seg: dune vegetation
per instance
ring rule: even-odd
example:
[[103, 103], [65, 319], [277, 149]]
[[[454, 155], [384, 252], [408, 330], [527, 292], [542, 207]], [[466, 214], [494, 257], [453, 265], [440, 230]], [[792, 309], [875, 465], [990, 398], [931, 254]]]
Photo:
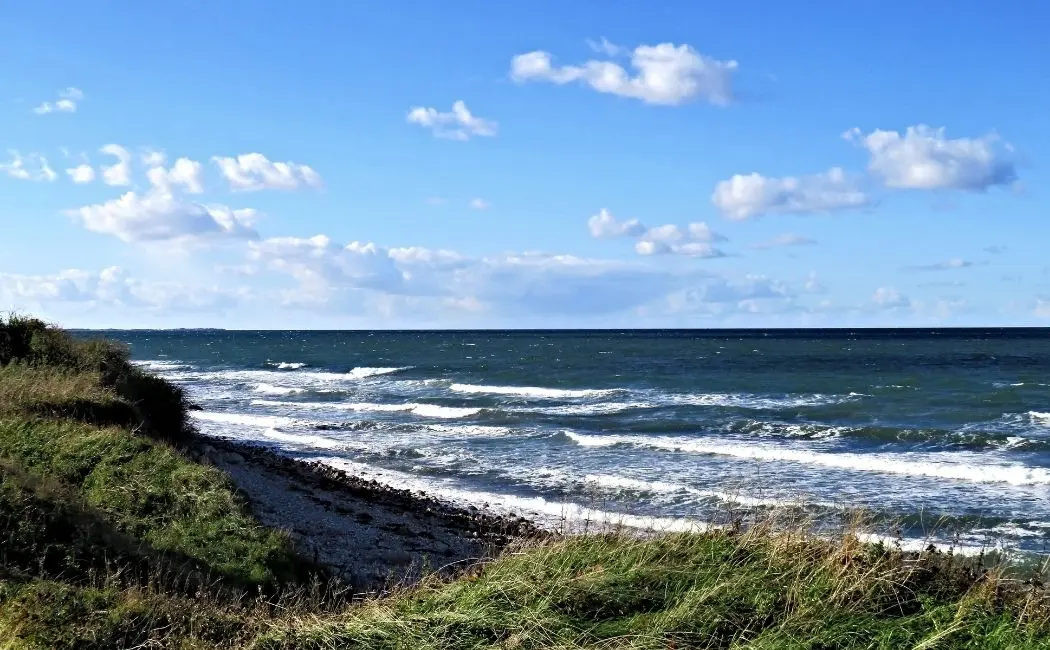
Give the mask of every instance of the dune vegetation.
[[616, 533], [525, 540], [454, 578], [433, 578], [381, 594], [358, 598], [293, 549], [286, 535], [261, 526], [227, 477], [215, 467], [194, 461], [185, 451], [195, 439], [181, 390], [131, 365], [127, 350], [113, 343], [81, 340], [35, 319], [13, 316], [0, 320], [0, 648], [733, 648], [774, 649], [897, 648], [1050, 648], [1050, 596], [1044, 584], [1046, 566], [1014, 576], [983, 561], [939, 552], [906, 553], [890, 545], [863, 544], [847, 532], [834, 542], [771, 524], [696, 533], [641, 536]]

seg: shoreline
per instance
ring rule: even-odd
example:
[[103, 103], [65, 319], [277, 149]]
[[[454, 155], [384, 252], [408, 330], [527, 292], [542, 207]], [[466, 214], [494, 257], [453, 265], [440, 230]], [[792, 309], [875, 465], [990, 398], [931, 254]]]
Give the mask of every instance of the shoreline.
[[[317, 461], [294, 458], [263, 443], [232, 440], [198, 433], [195, 459], [213, 463], [225, 471], [251, 505], [257, 517], [265, 526], [287, 531], [299, 551], [339, 577], [346, 578], [354, 588], [369, 591], [415, 582], [430, 572], [451, 576], [493, 557], [514, 542], [563, 535], [563, 528], [543, 524], [543, 520], [469, 504], [458, 504], [424, 491], [399, 488]], [[857, 530], [852, 532], [860, 543], [881, 545], [918, 555], [930, 551], [972, 557], [997, 556], [1009, 559], [1015, 551], [1000, 543], [976, 546], [915, 538], [896, 538], [888, 531]], [[591, 521], [579, 532], [630, 531], [639, 537], [677, 532], [702, 532], [746, 526], [743, 521], [725, 520], [720, 523], [695, 521], [686, 531], [619, 521]], [[343, 545], [346, 540], [376, 546], [372, 552], [358, 548], [349, 552]], [[1019, 552], [1015, 558], [1043, 556], [1037, 552]], [[216, 453], [200, 453], [201, 448], [212, 448]], [[240, 458], [231, 463], [227, 457], [231, 453]]]
[[353, 475], [320, 462], [295, 459], [261, 445], [200, 435], [187, 450], [194, 460], [223, 469], [262, 525], [287, 532], [298, 552], [352, 587], [358, 593], [375, 592], [418, 581], [431, 572], [450, 577], [494, 556], [514, 542], [551, 536], [551, 532], [522, 517], [492, 513], [475, 506], [458, 506], [423, 492], [402, 489]]

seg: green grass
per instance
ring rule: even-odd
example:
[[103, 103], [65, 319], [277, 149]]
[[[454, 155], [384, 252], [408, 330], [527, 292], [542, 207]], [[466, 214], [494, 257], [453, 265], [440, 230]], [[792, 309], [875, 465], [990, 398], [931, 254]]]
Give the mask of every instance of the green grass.
[[186, 424], [185, 400], [179, 390], [130, 366], [125, 349], [102, 342], [83, 343], [36, 320], [0, 318], [0, 650], [38, 648], [452, 649], [629, 648], [820, 649], [1050, 649], [1050, 597], [1044, 585], [1046, 567], [1021, 580], [977, 561], [939, 553], [917, 555], [860, 543], [847, 532], [834, 542], [773, 526], [647, 537], [611, 534], [526, 541], [455, 580], [432, 579], [381, 597], [353, 603], [339, 585], [323, 583], [310, 564], [295, 556], [284, 535], [259, 526], [222, 472], [191, 461], [178, 449], [194, 435]]

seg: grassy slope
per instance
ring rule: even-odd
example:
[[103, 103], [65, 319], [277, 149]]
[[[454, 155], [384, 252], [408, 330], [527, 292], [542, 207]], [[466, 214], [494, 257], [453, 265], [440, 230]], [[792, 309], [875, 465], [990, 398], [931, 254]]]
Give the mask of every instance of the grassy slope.
[[310, 567], [293, 556], [284, 536], [258, 527], [220, 471], [190, 462], [175, 449], [186, 437], [184, 401], [177, 389], [132, 369], [119, 349], [99, 344], [81, 344], [31, 321], [0, 322], [0, 636], [0, 648], [190, 648], [790, 648], [1050, 648], [1050, 608], [1045, 591], [1030, 585], [1009, 584], [943, 554], [914, 557], [844, 539], [837, 545], [759, 530], [637, 539], [619, 536], [574, 538], [527, 545], [453, 582], [431, 582], [401, 593], [354, 605], [309, 581]]

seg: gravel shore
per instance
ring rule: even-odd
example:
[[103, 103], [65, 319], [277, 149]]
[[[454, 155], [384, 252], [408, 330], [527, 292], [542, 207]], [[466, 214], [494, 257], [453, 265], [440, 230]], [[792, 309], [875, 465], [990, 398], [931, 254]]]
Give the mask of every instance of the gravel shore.
[[263, 447], [210, 438], [201, 440], [190, 453], [203, 462], [211, 463], [225, 471], [249, 502], [261, 524], [288, 531], [299, 553], [327, 568], [337, 578], [352, 586], [356, 592], [379, 591], [395, 585], [413, 582], [430, 573], [454, 574], [496, 553], [514, 540], [545, 534], [525, 519], [498, 515], [471, 508], [457, 507], [422, 493], [403, 490], [360, 478], [323, 464], [293, 459]]

